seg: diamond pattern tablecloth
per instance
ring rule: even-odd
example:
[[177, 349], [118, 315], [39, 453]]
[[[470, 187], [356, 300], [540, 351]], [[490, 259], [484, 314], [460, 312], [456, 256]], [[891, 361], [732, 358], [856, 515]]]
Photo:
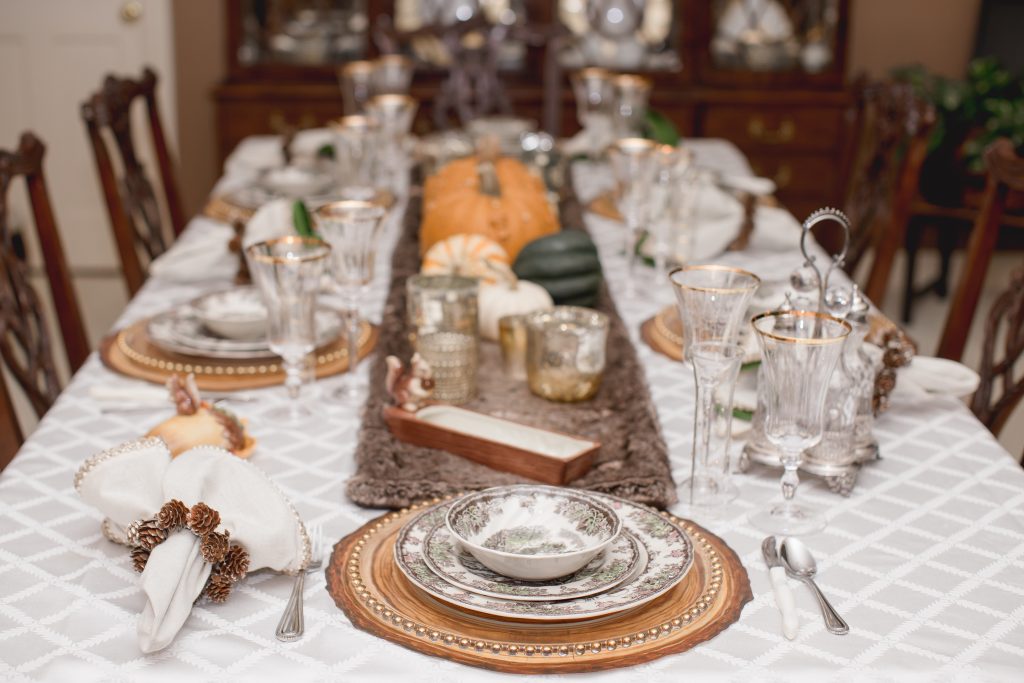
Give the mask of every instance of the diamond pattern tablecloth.
[[[736, 477], [742, 495], [722, 520], [700, 520], [734, 547], [749, 571], [755, 598], [732, 628], [690, 651], [625, 670], [585, 675], [589, 679], [633, 681], [727, 680], [1021, 680], [1024, 675], [1024, 472], [959, 401], [940, 397], [912, 402], [898, 400], [876, 425], [884, 459], [865, 468], [851, 497], [842, 499], [814, 480], [801, 485], [800, 499], [829, 509], [830, 525], [807, 541], [819, 559], [821, 586], [851, 625], [851, 634], [840, 638], [825, 632], [810, 593], [794, 583], [802, 624], [796, 641], [784, 640], [759, 549], [761, 537], [744, 519], [750, 509], [779, 494], [776, 473], [760, 469]], [[171, 411], [103, 413], [87, 398], [90, 385], [117, 381], [93, 355], [0, 478], [0, 678], [7, 680], [123, 680], [152, 679], [408, 681], [491, 680], [511, 677], [417, 654], [354, 629], [325, 592], [322, 571], [306, 581], [306, 636], [296, 643], [280, 643], [272, 634], [292, 587], [291, 578], [268, 574], [250, 576], [225, 605], [198, 605], [172, 646], [146, 657], [136, 646], [135, 622], [144, 600], [126, 552], [100, 536], [98, 514], [77, 498], [71, 485], [75, 469], [90, 454], [142, 434]], [[252, 460], [280, 485], [307, 521], [322, 523], [333, 541], [379, 513], [347, 502], [343, 485], [353, 471], [352, 455], [358, 423], [356, 411], [332, 412], [293, 429], [259, 422], [258, 413], [285, 399], [281, 389], [258, 391], [259, 403], [238, 405], [238, 413], [250, 418], [259, 446]], [[650, 350], [635, 337], [670, 450], [677, 482], [687, 477], [692, 429], [692, 380], [686, 368]], [[222, 283], [174, 284], [152, 280], [126, 310], [120, 324], [157, 312]], [[798, 260], [795, 250], [757, 240], [748, 254], [728, 256], [769, 278], [784, 277]], [[624, 270], [620, 226], [591, 217], [590, 221], [610, 282], [620, 283]], [[636, 334], [640, 323], [672, 299], [667, 286], [641, 287], [642, 299], [618, 302], [622, 317]], [[388, 284], [387, 250], [382, 250], [377, 278], [363, 308], [370, 318], [379, 316]], [[600, 188], [604, 176], [584, 167], [577, 174], [583, 196]], [[711, 164], [724, 146], [704, 143], [700, 159]], [[212, 224], [196, 218], [184, 239], [195, 239]], [[395, 220], [386, 233], [392, 243], [398, 234]]]

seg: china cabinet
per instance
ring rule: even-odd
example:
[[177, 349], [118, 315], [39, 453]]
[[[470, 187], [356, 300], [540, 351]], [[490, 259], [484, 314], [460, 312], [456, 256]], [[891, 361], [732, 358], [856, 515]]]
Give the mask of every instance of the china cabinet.
[[497, 36], [493, 59], [510, 106], [517, 115], [533, 118], [553, 133], [570, 134], [579, 128], [568, 75], [579, 68], [594, 65], [624, 72], [642, 73], [653, 80], [652, 106], [672, 119], [683, 135], [727, 138], [748, 156], [756, 173], [776, 180], [780, 199], [799, 216], [842, 197], [843, 164], [853, 99], [844, 85], [849, 0], [226, 0], [229, 75], [216, 91], [220, 153], [223, 158], [245, 135], [318, 125], [340, 114], [343, 106], [337, 83], [337, 67], [351, 60], [375, 57], [383, 51], [400, 50], [414, 59], [418, 67], [411, 93], [422, 102], [415, 129], [423, 133], [433, 127], [432, 103], [455, 56], [451, 45], [439, 36], [444, 27], [463, 25], [476, 28], [462, 33], [455, 51], [476, 35]]

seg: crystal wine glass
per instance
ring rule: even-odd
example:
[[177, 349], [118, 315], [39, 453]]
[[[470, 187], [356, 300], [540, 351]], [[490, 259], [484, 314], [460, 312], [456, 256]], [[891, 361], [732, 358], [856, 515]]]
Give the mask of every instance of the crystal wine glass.
[[826, 520], [817, 510], [795, 504], [794, 499], [799, 480], [797, 471], [802, 461], [803, 452], [818, 443], [822, 437], [824, 403], [831, 376], [839, 360], [851, 328], [849, 323], [821, 313], [806, 311], [774, 311], [755, 316], [751, 321], [761, 347], [763, 376], [767, 383], [765, 429], [766, 438], [780, 451], [784, 472], [781, 481], [783, 503], [757, 510], [748, 517], [758, 530], [777, 535], [795, 536], [813, 533], [825, 528]]
[[639, 241], [645, 228], [649, 213], [650, 189], [657, 166], [656, 157], [657, 145], [652, 141], [641, 138], [623, 138], [615, 142], [609, 149], [609, 157], [617, 185], [617, 206], [627, 226], [625, 245], [627, 264], [627, 274], [624, 294], [631, 299], [636, 293], [635, 273], [636, 252]]
[[368, 116], [349, 115], [330, 123], [333, 134], [338, 185], [342, 198], [370, 201], [377, 197], [377, 166], [380, 158], [379, 149], [380, 128], [376, 120]]
[[749, 271], [718, 265], [693, 265], [679, 268], [671, 272], [669, 278], [676, 296], [684, 335], [684, 356], [693, 366], [696, 388], [696, 397], [691, 477], [682, 483], [683, 503], [710, 509], [719, 507], [736, 497], [738, 490], [729, 477], [729, 445], [731, 429], [733, 391], [744, 354], [742, 346], [738, 343], [739, 331], [751, 300], [761, 280]]
[[336, 289], [342, 299], [345, 311], [348, 360], [348, 370], [343, 376], [341, 386], [329, 397], [336, 402], [349, 403], [359, 398], [361, 389], [355, 373], [359, 360], [359, 344], [360, 324], [359, 303], [373, 279], [377, 243], [382, 223], [386, 210], [381, 206], [371, 202], [355, 200], [342, 200], [325, 204], [314, 212], [319, 234], [332, 248], [332, 264], [331, 271]]
[[271, 411], [268, 417], [285, 421], [296, 421], [311, 416], [311, 411], [299, 402], [306, 357], [313, 351], [316, 345], [315, 311], [320, 280], [331, 252], [330, 246], [317, 239], [289, 236], [252, 244], [246, 251], [252, 277], [260, 290], [268, 312], [268, 337], [271, 350], [282, 357], [286, 377], [285, 384], [290, 399], [287, 405]]
[[616, 137], [626, 137], [639, 136], [643, 134], [647, 116], [649, 96], [653, 85], [649, 79], [641, 76], [629, 74], [620, 74], [613, 79], [615, 91], [615, 105], [613, 109], [613, 129]]
[[654, 269], [655, 282], [662, 283], [667, 277], [667, 262], [674, 253], [679, 240], [674, 239], [681, 228], [688, 229], [690, 203], [689, 199], [692, 191], [689, 175], [692, 168], [691, 163], [692, 155], [686, 148], [660, 144], [655, 153], [655, 167], [654, 178], [650, 191], [650, 237], [653, 241]]
[[414, 65], [412, 59], [400, 54], [386, 54], [378, 57], [373, 63], [372, 80], [373, 92], [377, 94], [408, 94], [414, 74]]
[[598, 148], [599, 144], [612, 138], [612, 108], [615, 98], [615, 92], [610, 72], [598, 67], [589, 67], [573, 73], [570, 78], [576, 102], [578, 122], [587, 133], [592, 147], [588, 150], [591, 160], [595, 160], [603, 150]]
[[344, 112], [347, 115], [356, 115], [364, 113], [365, 105], [372, 96], [374, 91], [374, 62], [359, 60], [349, 62], [338, 70], [338, 81], [342, 92]]

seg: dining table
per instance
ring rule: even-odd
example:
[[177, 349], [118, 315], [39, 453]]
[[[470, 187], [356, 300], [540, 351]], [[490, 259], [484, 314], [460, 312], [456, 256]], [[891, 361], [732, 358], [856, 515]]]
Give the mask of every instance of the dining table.
[[[801, 628], [793, 641], [784, 637], [761, 550], [762, 536], [747, 520], [748, 513], [780, 495], [778, 470], [755, 466], [732, 476], [741, 493], [719, 516], [696, 520], [735, 550], [749, 576], [753, 597], [731, 627], [689, 650], [625, 668], [564, 676], [594, 681], [769, 680], [1022, 680], [1024, 673], [1024, 470], [959, 399], [944, 395], [900, 393], [898, 384], [889, 409], [874, 423], [881, 459], [865, 464], [849, 497], [832, 492], [819, 478], [803, 477], [798, 499], [826, 511], [828, 528], [805, 539], [818, 561], [818, 583], [851, 628], [846, 636], [827, 632], [810, 591], [793, 581]], [[250, 574], [223, 604], [199, 603], [171, 645], [151, 655], [139, 651], [135, 624], [145, 599], [128, 552], [101, 534], [101, 515], [76, 495], [73, 475], [89, 456], [140, 436], [173, 413], [172, 405], [109, 410], [94, 399], [95, 387], [131, 385], [132, 381], [111, 372], [94, 352], [0, 476], [0, 673], [3, 680], [205, 680], [482, 681], [513, 680], [513, 675], [475, 668], [401, 647], [353, 626], [326, 591], [324, 570], [311, 573], [305, 581], [305, 636], [291, 643], [275, 639], [275, 628], [292, 591], [293, 577], [267, 571]], [[291, 426], [260, 417], [288, 399], [284, 388], [246, 389], [224, 403], [246, 421], [258, 445], [250, 460], [279, 486], [306, 522], [323, 526], [328, 547], [385, 511], [360, 507], [345, 497], [364, 407], [338, 408], [316, 400], [340, 379], [321, 378], [306, 395], [315, 417]], [[585, 223], [598, 248], [606, 281], [643, 366], [677, 483], [690, 474], [695, 386], [691, 368], [651, 349], [641, 340], [640, 325], [673, 301], [672, 288], [644, 269], [636, 297], [623, 295], [626, 272], [622, 225], [591, 213]], [[782, 207], [765, 204], [756, 208], [754, 233], [747, 248], [707, 259], [752, 269], [764, 280], [781, 284], [802, 261], [799, 250], [800, 222]], [[187, 273], [159, 267], [116, 322], [118, 328], [229, 284], [235, 256], [224, 247], [222, 267]], [[362, 301], [362, 315], [379, 322], [390, 284], [390, 251], [401, 234], [403, 204], [400, 200], [385, 223], [374, 279]], [[265, 152], [280, 143], [270, 135], [245, 139], [228, 160], [215, 192], [243, 185], [258, 174]], [[753, 175], [744, 155], [724, 140], [690, 140], [697, 163], [724, 174]], [[582, 161], [573, 164], [572, 181], [583, 201], [611, 187], [612, 175], [603, 163]], [[231, 235], [231, 227], [198, 214], [170, 251], [194, 248], [213, 234]], [[358, 370], [366, 381], [368, 361]]]

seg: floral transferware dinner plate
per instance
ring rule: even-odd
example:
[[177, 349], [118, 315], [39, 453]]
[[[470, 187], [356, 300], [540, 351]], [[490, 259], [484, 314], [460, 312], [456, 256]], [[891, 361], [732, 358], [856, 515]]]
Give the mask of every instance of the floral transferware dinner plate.
[[652, 509], [615, 497], [594, 493], [615, 510], [622, 520], [623, 529], [633, 535], [642, 554], [647, 554], [647, 560], [636, 574], [606, 592], [574, 599], [553, 601], [531, 601], [481, 595], [452, 584], [430, 568], [425, 557], [426, 540], [436, 527], [443, 526], [446, 513], [454, 501], [446, 502], [424, 511], [408, 523], [400, 532], [395, 547], [395, 559], [400, 570], [415, 585], [439, 600], [468, 610], [500, 617], [541, 621], [561, 621], [594, 618], [630, 609], [651, 601], [673, 588], [686, 576], [693, 564], [693, 550], [691, 540], [681, 528]]
[[[251, 340], [224, 338], [213, 333], [204, 326], [192, 305], [185, 305], [154, 316], [149, 323], [147, 329], [151, 341], [168, 351], [187, 355], [239, 360], [272, 357], [276, 355], [270, 349], [265, 336]], [[341, 334], [343, 326], [340, 312], [322, 307], [316, 314], [317, 348], [321, 347], [335, 340]]]
[[625, 581], [639, 569], [642, 557], [638, 542], [629, 532], [622, 532], [609, 548], [578, 571], [565, 577], [543, 581], [526, 581], [502, 575], [489, 569], [460, 547], [445, 525], [441, 524], [428, 533], [425, 543], [424, 561], [438, 576], [454, 585], [484, 596], [530, 601], [563, 600], [588, 596], [608, 590]]

